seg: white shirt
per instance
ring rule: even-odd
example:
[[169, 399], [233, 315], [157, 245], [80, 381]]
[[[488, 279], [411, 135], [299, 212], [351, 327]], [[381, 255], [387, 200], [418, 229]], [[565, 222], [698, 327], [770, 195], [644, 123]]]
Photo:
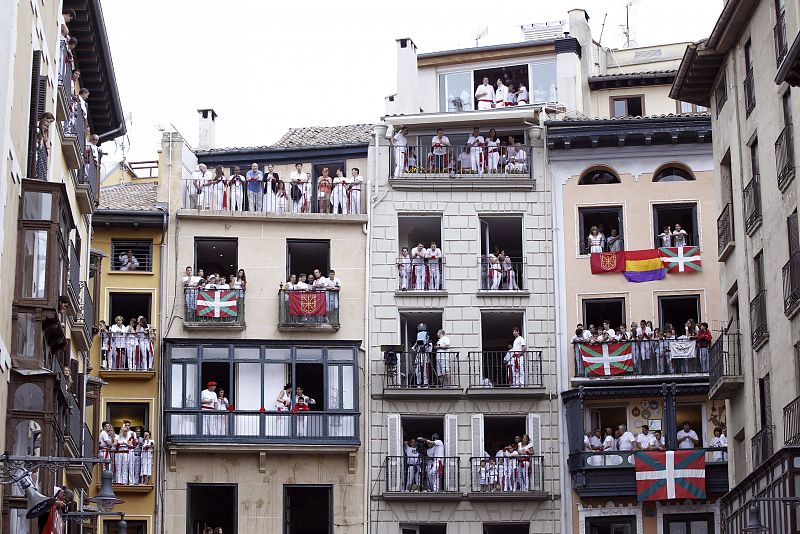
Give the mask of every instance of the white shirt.
[[106, 447], [108, 442], [110, 441], [109, 435], [108, 435], [107, 431], [103, 430], [102, 430], [99, 436], [99, 443], [100, 447]]
[[308, 284], [305, 282], [298, 282], [294, 287], [295, 290], [307, 291], [309, 288]]
[[648, 434], [641, 433], [637, 436], [636, 440], [638, 443], [640, 448], [643, 450], [651, 448], [655, 445], [655, 438], [653, 434], [648, 433]]
[[416, 448], [405, 444], [405, 454], [408, 459], [408, 465], [417, 465], [419, 460], [418, 461], [419, 454]]
[[[710, 440], [709, 446], [713, 448], [718, 448], [727, 449], [727, 440], [724, 436], [716, 437], [716, 436]], [[715, 451], [713, 454], [713, 460], [720, 461], [724, 459], [724, 451]]]
[[674, 247], [681, 247], [686, 245], [687, 232], [682, 229], [673, 231], [674, 241]]
[[619, 439], [619, 450], [624, 451], [628, 451], [633, 450], [633, 443], [637, 440], [634, 436], [630, 431], [626, 431]]
[[527, 104], [529, 100], [528, 90], [524, 85], [520, 85], [518, 92], [519, 92], [518, 97], [517, 95], [518, 101], [522, 101], [524, 100]]
[[319, 278], [314, 280], [312, 287], [315, 289], [326, 289], [328, 284], [328, 280], [326, 277], [322, 276]]
[[592, 450], [591, 449], [591, 443], [589, 437], [584, 434], [584, 449], [588, 451]]
[[305, 183], [307, 179], [307, 173], [303, 172], [292, 171], [290, 177], [291, 182], [296, 183]]
[[614, 439], [612, 435], [607, 435], [604, 440], [603, 443], [603, 450], [614, 450]]
[[471, 162], [469, 153], [463, 152], [459, 154], [459, 162], [461, 166], [462, 169], [468, 168], [471, 166]]
[[500, 85], [495, 92], [495, 103], [505, 102], [508, 94], [508, 88], [504, 85]]
[[434, 250], [430, 248], [425, 250], [425, 257], [434, 261], [429, 261], [429, 265], [431, 262], [435, 264], [440, 262], [438, 261], [442, 256], [441, 249], [438, 248]]
[[691, 429], [687, 432], [682, 429], [677, 433], [677, 437], [679, 449], [690, 449], [695, 448], [695, 443], [691, 440], [699, 440], [698, 436], [695, 431]]
[[447, 148], [451, 145], [447, 136], [442, 136], [441, 139], [437, 136], [433, 136], [432, 140], [433, 154], [441, 156], [446, 154]]
[[424, 248], [420, 249], [415, 247], [412, 251], [412, 263], [419, 264], [424, 263], [424, 259], [427, 253], [427, 249]]
[[477, 153], [484, 144], [485, 142], [483, 136], [479, 135], [477, 136], [471, 135], [468, 139], [467, 144], [471, 147], [471, 151]]
[[593, 435], [589, 440], [591, 447], [594, 449], [601, 446], [602, 444], [601, 439]]
[[444, 446], [442, 441], [437, 439], [438, 440], [433, 440], [434, 446], [429, 449], [428, 455], [433, 458], [444, 458]]
[[339, 288], [341, 287], [341, 283], [339, 279], [337, 278], [327, 278], [327, 283], [326, 288]]
[[527, 160], [527, 154], [522, 148], [515, 152], [514, 159], [515, 163], [525, 163]]
[[217, 396], [216, 392], [213, 392], [207, 389], [203, 389], [201, 393], [201, 409], [215, 409], [216, 407], [218, 397]]
[[436, 346], [436, 347], [446, 349], [444, 350], [449, 349], [450, 345], [450, 341], [448, 336], [443, 336], [437, 341]]
[[480, 84], [476, 89], [475, 93], [475, 97], [479, 100], [494, 102], [495, 100], [495, 91], [493, 86], [489, 84]]
[[519, 352], [523, 351], [524, 350], [526, 345], [525, 340], [522, 336], [519, 336], [514, 339], [512, 347], [512, 351]]
[[393, 136], [394, 145], [398, 147], [406, 147], [407, 145], [407, 139], [404, 134], [403, 135], [400, 131]]

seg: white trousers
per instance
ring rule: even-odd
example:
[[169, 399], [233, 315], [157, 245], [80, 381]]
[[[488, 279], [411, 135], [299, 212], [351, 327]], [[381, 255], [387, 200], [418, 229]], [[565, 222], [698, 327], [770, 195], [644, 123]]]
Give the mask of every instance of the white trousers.
[[488, 154], [488, 170], [491, 172], [497, 172], [500, 156], [499, 151], [491, 151], [491, 148]]
[[399, 290], [408, 290], [409, 281], [410, 275], [410, 268], [404, 267], [399, 268]]
[[435, 263], [429, 263], [430, 285], [429, 289], [433, 290], [437, 290], [441, 289], [441, 268], [439, 262]]
[[484, 164], [481, 149], [473, 148], [470, 153], [470, 157], [471, 167], [472, 171], [482, 174], [484, 171]]
[[412, 267], [414, 273], [415, 281], [415, 290], [422, 290], [426, 289], [426, 283], [425, 285], [426, 275], [426, 269], [424, 263], [419, 263], [417, 264], [413, 264]]
[[241, 188], [236, 188], [231, 190], [229, 201], [229, 209], [232, 211], [240, 212], [244, 210], [243, 199], [243, 192]]
[[395, 159], [396, 163], [395, 170], [395, 176], [401, 175], [405, 167], [405, 160], [407, 148], [405, 147], [395, 147]]

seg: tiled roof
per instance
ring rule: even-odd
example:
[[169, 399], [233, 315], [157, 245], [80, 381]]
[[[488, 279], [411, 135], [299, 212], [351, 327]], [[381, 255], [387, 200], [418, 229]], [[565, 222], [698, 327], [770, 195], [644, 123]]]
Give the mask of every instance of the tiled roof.
[[143, 183], [141, 184], [123, 184], [104, 186], [100, 188], [100, 199], [99, 210], [144, 211], [163, 211], [163, 209], [157, 205], [157, 183]]
[[636, 72], [603, 74], [591, 76], [590, 79], [616, 78], [621, 77], [632, 77], [630, 78], [648, 76], [668, 76], [677, 74], [677, 69], [669, 69], [665, 70], [655, 70]]
[[292, 148], [327, 145], [341, 145], [369, 143], [373, 126], [372, 124], [354, 124], [350, 125], [327, 127], [315, 127], [291, 128], [275, 143], [270, 147], [279, 148]]
[[[597, 117], [567, 117], [561, 120], [564, 122], [574, 121], [578, 122], [589, 121], [599, 121], [636, 120], [650, 120], [694, 117], [701, 117], [710, 118], [710, 112], [693, 112], [691, 113], [680, 113], [658, 114], [643, 116], [636, 116], [614, 117], [607, 118]], [[549, 124], [560, 122], [556, 120], [557, 121], [548, 121]]]

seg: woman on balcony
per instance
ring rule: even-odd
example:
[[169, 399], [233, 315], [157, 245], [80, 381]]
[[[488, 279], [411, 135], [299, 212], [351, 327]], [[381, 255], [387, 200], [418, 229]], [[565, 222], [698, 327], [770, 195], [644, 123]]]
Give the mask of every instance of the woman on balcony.
[[318, 178], [317, 191], [318, 213], [331, 213], [332, 201], [331, 195], [332, 189], [332, 182], [329, 173], [329, 169], [326, 167], [322, 169], [322, 175]]
[[115, 324], [110, 328], [111, 341], [113, 345], [112, 369], [125, 369], [126, 349], [126, 328], [124, 324], [124, 320], [122, 316], [117, 316], [115, 319]]
[[340, 213], [344, 215], [348, 214], [347, 181], [341, 169], [336, 169], [336, 177], [333, 178], [333, 189], [331, 197], [332, 211], [335, 215]]
[[126, 329], [125, 334], [127, 358], [127, 369], [132, 370], [138, 369], [140, 359], [140, 355], [138, 351], [138, 338], [137, 334], [138, 324], [136, 317], [132, 317], [128, 326]]
[[51, 147], [50, 138], [50, 125], [55, 121], [55, 117], [49, 112], [45, 112], [39, 120], [36, 135], [36, 164], [35, 169], [36, 175], [36, 179], [47, 181], [48, 165], [49, 152]]
[[141, 484], [148, 485], [152, 483], [151, 476], [152, 478], [152, 469], [154, 450], [154, 442], [149, 431], [144, 431], [142, 441], [141, 470]]
[[263, 189], [263, 212], [272, 213], [276, 212], [276, 203], [278, 187], [279, 177], [278, 173], [274, 172], [274, 166], [270, 163], [267, 167], [267, 171], [264, 176]]
[[347, 192], [348, 196], [348, 213], [353, 214], [361, 214], [361, 194], [364, 182], [363, 178], [360, 175], [360, 170], [354, 167], [351, 171], [351, 177]]
[[288, 212], [289, 201], [286, 190], [285, 184], [281, 179], [277, 183], [276, 201], [275, 208], [276, 213], [284, 213]]
[[152, 334], [151, 329], [144, 316], [139, 316], [138, 320], [137, 331], [139, 355], [139, 365], [138, 369], [152, 371], [153, 369], [154, 355], [154, 349], [152, 339]]
[[497, 173], [500, 159], [501, 146], [501, 142], [497, 136], [496, 130], [493, 128], [489, 130], [489, 134], [486, 140], [486, 144], [488, 153], [488, 173]]

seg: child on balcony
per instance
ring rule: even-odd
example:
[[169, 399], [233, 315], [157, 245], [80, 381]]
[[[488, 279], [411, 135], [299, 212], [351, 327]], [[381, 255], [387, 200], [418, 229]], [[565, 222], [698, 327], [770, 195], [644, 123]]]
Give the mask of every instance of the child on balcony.
[[126, 328], [124, 324], [124, 320], [122, 316], [117, 316], [115, 319], [115, 324], [110, 328], [111, 342], [113, 346], [112, 369], [125, 369], [126, 349]]
[[108, 360], [111, 349], [111, 336], [105, 321], [100, 320], [98, 326], [100, 343], [101, 365], [101, 369], [110, 369], [110, 364]]
[[151, 476], [152, 478], [152, 469], [154, 450], [154, 442], [149, 431], [144, 431], [141, 446], [142, 444], [141, 465], [141, 484], [148, 485], [152, 483]]

